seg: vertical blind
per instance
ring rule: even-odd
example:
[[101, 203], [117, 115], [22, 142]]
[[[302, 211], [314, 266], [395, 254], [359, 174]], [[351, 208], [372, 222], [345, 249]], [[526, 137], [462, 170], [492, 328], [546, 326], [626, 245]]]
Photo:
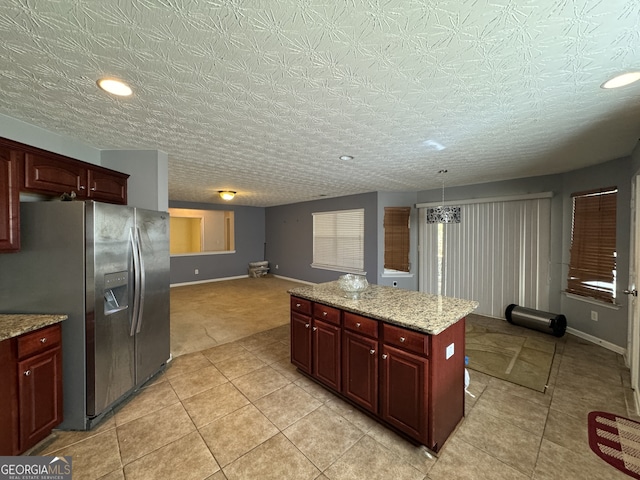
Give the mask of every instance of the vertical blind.
[[421, 253], [421, 291], [479, 301], [479, 307], [475, 313], [503, 319], [505, 308], [511, 303], [542, 310], [549, 309], [550, 220], [550, 198], [520, 200], [495, 201], [462, 205], [463, 221], [459, 224], [427, 224], [424, 217], [425, 208], [421, 209], [422, 248]]
[[409, 223], [411, 207], [385, 207], [384, 212], [384, 268], [405, 272], [410, 272], [409, 257]]
[[312, 267], [333, 270], [358, 273], [364, 271], [364, 209], [313, 213], [313, 260]]
[[573, 208], [570, 260], [567, 287], [567, 292], [583, 296], [591, 297], [612, 304], [615, 300], [616, 242], [616, 219], [617, 187], [610, 187], [597, 190], [572, 194]]

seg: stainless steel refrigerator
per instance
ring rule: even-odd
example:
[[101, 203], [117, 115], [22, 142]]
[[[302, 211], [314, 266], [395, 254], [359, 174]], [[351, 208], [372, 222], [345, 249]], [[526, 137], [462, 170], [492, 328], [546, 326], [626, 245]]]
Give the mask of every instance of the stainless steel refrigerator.
[[21, 202], [21, 252], [14, 254], [0, 254], [0, 313], [65, 313], [69, 318], [62, 323], [64, 420], [60, 429], [88, 430], [113, 407], [161, 370], [170, 357], [169, 282], [169, 213], [87, 201]]

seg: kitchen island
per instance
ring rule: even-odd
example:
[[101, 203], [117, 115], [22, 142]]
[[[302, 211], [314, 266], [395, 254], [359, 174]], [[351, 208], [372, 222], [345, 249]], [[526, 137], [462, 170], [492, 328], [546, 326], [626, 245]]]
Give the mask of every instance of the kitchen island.
[[54, 427], [60, 424], [63, 418], [62, 387], [62, 339], [60, 322], [67, 320], [67, 315], [27, 314], [0, 314], [0, 376], [3, 380], [3, 386], [0, 390], [0, 456], [14, 456], [24, 452], [49, 435]]
[[356, 299], [347, 298], [336, 281], [291, 289], [291, 362], [302, 372], [344, 398], [384, 424], [415, 443], [437, 452], [464, 416], [464, 386], [465, 316], [477, 308], [478, 302], [376, 285], [372, 285]]

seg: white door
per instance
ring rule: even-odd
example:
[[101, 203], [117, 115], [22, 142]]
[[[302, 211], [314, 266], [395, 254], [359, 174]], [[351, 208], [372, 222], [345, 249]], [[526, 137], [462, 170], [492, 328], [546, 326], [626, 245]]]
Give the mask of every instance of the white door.
[[631, 385], [634, 391], [634, 395], [636, 404], [636, 410], [640, 412], [640, 391], [639, 387], [640, 383], [640, 303], [637, 296], [637, 276], [640, 271], [640, 173], [633, 178], [632, 190], [631, 215], [630, 269], [628, 290], [626, 290], [629, 304], [628, 360], [631, 376]]

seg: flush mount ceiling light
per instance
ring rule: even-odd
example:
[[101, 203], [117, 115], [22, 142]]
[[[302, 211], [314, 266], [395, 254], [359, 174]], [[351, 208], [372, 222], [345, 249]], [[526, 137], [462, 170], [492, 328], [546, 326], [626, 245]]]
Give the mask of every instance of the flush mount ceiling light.
[[97, 85], [103, 90], [114, 95], [121, 96], [130, 96], [132, 93], [132, 89], [125, 83], [119, 80], [111, 78], [102, 78], [97, 81]]
[[233, 199], [236, 193], [237, 192], [231, 191], [220, 191], [218, 192], [220, 197], [221, 198], [226, 201], [229, 201]]
[[345, 161], [349, 161], [354, 159], [354, 157], [350, 155], [342, 155], [338, 158], [341, 160]]
[[601, 88], [606, 89], [610, 89], [622, 87], [630, 84], [640, 80], [640, 70], [635, 72], [630, 72], [623, 74], [617, 76], [607, 81], [601, 85]]

